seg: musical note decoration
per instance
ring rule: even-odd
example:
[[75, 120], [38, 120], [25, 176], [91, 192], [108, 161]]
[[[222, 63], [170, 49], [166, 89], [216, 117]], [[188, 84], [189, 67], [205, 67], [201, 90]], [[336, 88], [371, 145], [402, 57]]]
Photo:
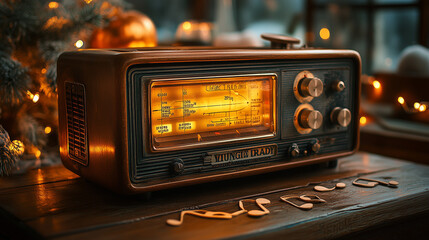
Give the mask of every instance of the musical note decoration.
[[388, 182], [375, 179], [366, 178], [362, 177], [359, 177], [352, 182], [353, 185], [363, 187], [372, 188], [378, 185], [381, 185], [393, 188], [397, 188], [399, 184], [399, 182], [392, 180], [388, 181]]
[[[313, 203], [326, 203], [326, 201], [318, 196], [316, 195], [303, 195], [299, 196], [281, 196], [280, 199], [285, 202], [289, 204], [302, 210], [310, 210], [312, 209], [314, 205]], [[291, 201], [289, 201], [293, 199], [300, 200], [306, 202], [303, 204], [299, 205]]]
[[[270, 212], [264, 205], [272, 203], [268, 199], [264, 198], [259, 198], [255, 200], [253, 199], [244, 199], [239, 201], [239, 208], [241, 209], [233, 213], [221, 212], [216, 211], [200, 210], [186, 210], [181, 212], [179, 220], [175, 219], [169, 219], [165, 222], [171, 226], [180, 226], [184, 221], [184, 215], [191, 215], [211, 219], [231, 219], [236, 216], [240, 215], [247, 212], [248, 215], [254, 217], [260, 217], [269, 214]], [[261, 210], [252, 210], [248, 211], [248, 210], [244, 208], [244, 202], [255, 202]]]
[[314, 189], [316, 191], [323, 192], [327, 192], [332, 191], [336, 189], [342, 189], [346, 187], [346, 185], [347, 184], [339, 182], [341, 183], [337, 183], [334, 187], [330, 188], [325, 187], [320, 185], [315, 186]]

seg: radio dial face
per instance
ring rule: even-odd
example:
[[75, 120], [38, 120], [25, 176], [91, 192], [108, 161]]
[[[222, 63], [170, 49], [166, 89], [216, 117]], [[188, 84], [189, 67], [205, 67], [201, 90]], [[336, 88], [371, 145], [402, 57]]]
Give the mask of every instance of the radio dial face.
[[318, 97], [323, 93], [323, 81], [318, 78], [314, 76], [311, 72], [307, 71], [302, 71], [297, 75], [295, 79], [293, 88], [294, 94], [297, 100], [302, 103], [307, 103], [313, 100], [313, 98]]
[[322, 125], [323, 121], [323, 116], [319, 111], [315, 110], [314, 109], [310, 104], [301, 104], [296, 110], [294, 116], [294, 124], [297, 131], [302, 134], [307, 134], [309, 133], [313, 130], [319, 129]]

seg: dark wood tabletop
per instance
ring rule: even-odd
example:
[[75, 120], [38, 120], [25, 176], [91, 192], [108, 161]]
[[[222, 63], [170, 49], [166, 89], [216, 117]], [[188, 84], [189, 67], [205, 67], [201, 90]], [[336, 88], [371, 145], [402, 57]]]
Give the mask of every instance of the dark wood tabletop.
[[[132, 196], [117, 195], [85, 180], [72, 173], [61, 166], [34, 170], [25, 174], [0, 178], [0, 238], [43, 239], [180, 239], [259, 239], [264, 238], [311, 239], [336, 238], [359, 239], [374, 239], [404, 236], [411, 237], [429, 233], [426, 225], [429, 221], [429, 167], [372, 154], [362, 152], [340, 160], [337, 168], [330, 169], [319, 166], [310, 166], [257, 176], [200, 185]], [[265, 206], [270, 210], [270, 214], [257, 218], [242, 214], [229, 220], [209, 219], [186, 215], [182, 226], [174, 227], [166, 225], [166, 219], [178, 219], [182, 210], [201, 209], [233, 213], [238, 210], [238, 201], [242, 199], [255, 199], [260, 197], [269, 199], [272, 203]], [[316, 194], [328, 202], [315, 204], [313, 209], [306, 211], [298, 209], [281, 201], [279, 196]], [[359, 176], [383, 180], [394, 180], [399, 182], [399, 188], [392, 188], [380, 185], [373, 188], [363, 188], [352, 185], [352, 181]], [[313, 187], [318, 184], [329, 187], [338, 182], [346, 183], [347, 187], [329, 192], [314, 192]], [[259, 209], [255, 204], [245, 203], [246, 209]]]

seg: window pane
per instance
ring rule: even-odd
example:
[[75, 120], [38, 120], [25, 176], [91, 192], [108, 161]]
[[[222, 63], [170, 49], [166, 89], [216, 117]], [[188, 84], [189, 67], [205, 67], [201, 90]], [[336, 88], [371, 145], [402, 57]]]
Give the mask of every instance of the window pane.
[[418, 42], [418, 13], [417, 9], [409, 8], [404, 9], [392, 10], [384, 10], [376, 12], [375, 17], [375, 31], [374, 35], [375, 39], [375, 43], [373, 59], [373, 67], [374, 71], [396, 71], [400, 54], [403, 49]]

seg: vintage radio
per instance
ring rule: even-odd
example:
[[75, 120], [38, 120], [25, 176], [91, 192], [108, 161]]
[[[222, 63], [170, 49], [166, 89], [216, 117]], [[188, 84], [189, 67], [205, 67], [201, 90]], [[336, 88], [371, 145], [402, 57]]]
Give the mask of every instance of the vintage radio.
[[358, 148], [358, 132], [360, 57], [357, 52], [349, 50], [298, 49], [287, 47], [291, 40], [285, 37], [267, 35], [275, 48], [235, 49], [192, 48], [106, 49], [69, 52], [61, 54], [58, 63], [59, 128], [60, 152], [63, 163], [70, 170], [92, 181], [119, 192], [130, 193], [150, 191], [262, 173], [331, 160], [351, 154]]

